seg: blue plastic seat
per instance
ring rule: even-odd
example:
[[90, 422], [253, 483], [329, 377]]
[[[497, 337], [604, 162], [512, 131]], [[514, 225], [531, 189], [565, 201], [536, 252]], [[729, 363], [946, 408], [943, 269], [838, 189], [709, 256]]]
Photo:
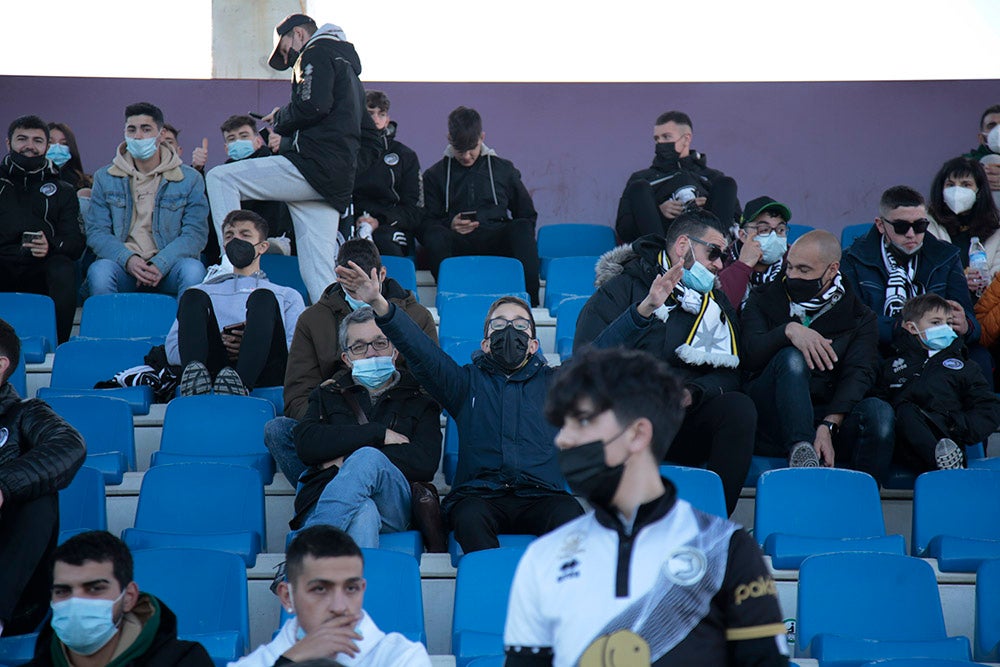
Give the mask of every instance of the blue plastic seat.
[[237, 660], [249, 650], [250, 636], [246, 565], [241, 557], [231, 553], [201, 549], [179, 548], [158, 548], [133, 551], [134, 578], [141, 590], [152, 594], [165, 603], [177, 616], [177, 632], [180, 639], [201, 642], [215, 662]]
[[378, 549], [363, 549], [365, 578], [367, 582], [365, 594], [364, 608], [383, 632], [399, 632], [412, 641], [418, 641], [426, 645], [426, 632], [424, 622], [421, 582], [418, 561], [407, 554], [382, 548]]
[[758, 480], [755, 508], [754, 534], [776, 569], [795, 569], [811, 554], [864, 551], [904, 555], [906, 543], [901, 535], [886, 535], [878, 486], [874, 479], [866, 473], [834, 468], [784, 468], [763, 473]]
[[593, 294], [596, 289], [595, 284], [595, 269], [599, 256], [579, 256], [555, 258], [551, 262], [546, 280], [545, 295], [543, 306], [549, 310], [550, 315], [557, 317], [559, 308], [565, 300], [575, 297], [588, 297]]
[[442, 347], [442, 348], [454, 361], [460, 365], [472, 363], [472, 355], [477, 351], [481, 350], [481, 340], [451, 340]]
[[970, 459], [968, 461], [968, 465], [970, 469], [980, 469], [1000, 471], [1000, 457], [990, 457], [992, 458]]
[[443, 443], [443, 450], [442, 471], [446, 482], [450, 487], [453, 483], [457, 469], [459, 452], [459, 440], [457, 424], [451, 416], [446, 413], [446, 425]]
[[959, 660], [931, 658], [887, 658], [866, 662], [860, 667], [978, 667], [988, 667], [982, 663]]
[[82, 311], [79, 338], [116, 339], [134, 339], [147, 341], [150, 346], [163, 344], [177, 314], [177, 299], [169, 295], [144, 292], [93, 295], [84, 302]]
[[260, 398], [268, 401], [273, 405], [276, 416], [283, 416], [284, 404], [283, 392], [284, 386], [274, 386], [272, 387], [257, 387], [250, 391], [251, 397]]
[[105, 480], [101, 471], [84, 465], [78, 470], [71, 483], [58, 493], [59, 503], [59, 519], [60, 525], [59, 544], [74, 535], [91, 530], [107, 530]]
[[35, 644], [38, 637], [37, 633], [32, 634], [8, 636], [0, 637], [0, 663], [9, 667], [17, 667], [31, 661], [34, 655]]
[[503, 654], [503, 635], [510, 590], [517, 565], [524, 552], [524, 547], [493, 549], [471, 553], [464, 557], [459, 565], [455, 583], [455, 596], [452, 629], [452, 652], [455, 656], [458, 667], [464, 667], [477, 657]]
[[[538, 538], [534, 535], [526, 534], [501, 534], [497, 536], [500, 548], [510, 548], [523, 550], [532, 542]], [[448, 548], [451, 559], [452, 566], [457, 568], [465, 555], [464, 551], [455, 538], [454, 533], [450, 532], [448, 540]]]
[[598, 256], [614, 248], [616, 244], [615, 232], [611, 227], [604, 225], [573, 223], [559, 223], [546, 225], [539, 228], [537, 236], [537, 245], [540, 262], [540, 277], [547, 280], [552, 260], [556, 258], [579, 256]]
[[661, 465], [659, 469], [661, 475], [673, 482], [677, 489], [677, 495], [688, 502], [698, 510], [724, 518], [728, 518], [722, 481], [718, 474], [707, 469], [673, 465]]
[[54, 301], [48, 296], [35, 294], [6, 292], [0, 294], [0, 317], [13, 327], [21, 341], [22, 351], [28, 363], [40, 363], [44, 361], [47, 354], [55, 351], [57, 344], [57, 337]]
[[49, 387], [38, 389], [37, 396], [45, 400], [58, 396], [94, 395], [122, 398], [128, 402], [134, 414], [147, 415], [153, 399], [152, 389], [147, 386], [127, 387], [107, 389], [93, 389], [96, 383], [112, 379], [118, 372], [143, 364], [145, 355], [151, 350], [148, 342], [128, 340], [72, 340], [59, 346], [56, 350]]
[[564, 362], [572, 356], [576, 325], [581, 311], [590, 297], [575, 297], [563, 300], [560, 305], [556, 325], [556, 351], [560, 356], [561, 361]]
[[1000, 481], [1000, 471], [992, 470], [969, 469], [965, 470], [943, 470], [924, 473], [917, 478], [914, 490], [912, 536], [912, 555], [937, 559], [939, 570], [947, 572], [974, 572], [986, 560], [1000, 558]]
[[484, 295], [465, 295], [448, 298], [438, 306], [439, 322], [439, 342], [443, 350], [450, 345], [460, 342], [474, 341], [478, 342], [483, 339], [485, 322], [490, 306], [502, 295], [486, 294]]
[[921, 657], [969, 660], [971, 656], [969, 641], [966, 637], [947, 637], [937, 582], [933, 568], [922, 560], [906, 556], [878, 553], [838, 553], [811, 556], [802, 563], [799, 575], [797, 613], [797, 652], [799, 657], [818, 659], [821, 664], [838, 661], [861, 662], [883, 658]]
[[159, 450], [152, 454], [151, 466], [184, 462], [217, 462], [248, 466], [258, 471], [265, 486], [274, 480], [275, 463], [264, 443], [264, 425], [275, 416], [274, 406], [265, 399], [242, 396], [208, 394], [176, 398], [169, 403], [165, 414]]
[[504, 667], [506, 659], [504, 655], [495, 655], [491, 656], [488, 656], [476, 658], [467, 663], [467, 667]]
[[507, 257], [493, 256], [463, 256], [446, 258], [441, 264], [438, 275], [436, 305], [439, 309], [444, 301], [459, 295], [476, 294], [502, 295], [507, 294], [518, 296], [526, 293], [523, 267], [519, 260]]
[[807, 225], [797, 224], [789, 224], [788, 226], [787, 239], [789, 244], [793, 244], [798, 238], [811, 231], [815, 231], [815, 227]]
[[756, 488], [760, 475], [770, 470], [774, 470], [788, 467], [788, 462], [787, 458], [779, 457], [768, 457], [755, 455], [751, 457], [751, 463], [744, 484], [745, 487]]
[[241, 556], [248, 567], [252, 567], [266, 540], [264, 493], [259, 472], [247, 467], [217, 463], [178, 463], [150, 468], [144, 475], [140, 491], [134, 527], [123, 530], [122, 538], [132, 550], [165, 547], [182, 547], [226, 551]]
[[8, 380], [20, 397], [27, 398], [26, 363], [23, 350], [19, 356], [19, 360], [17, 366]]
[[977, 660], [992, 662], [1000, 662], [1000, 560], [989, 560], [979, 567], [976, 579], [975, 632], [974, 653]]
[[[379, 550], [393, 551], [412, 556], [419, 564], [424, 548], [421, 532], [414, 530], [393, 533], [380, 533], [379, 538]], [[299, 530], [293, 530], [286, 533], [285, 547], [286, 551]]]
[[261, 256], [260, 261], [261, 268], [269, 280], [276, 284], [293, 288], [302, 295], [305, 305], [310, 305], [311, 303], [307, 288], [301, 275], [299, 268], [298, 257], [267, 253]]
[[860, 223], [862, 224], [849, 225], [844, 227], [841, 232], [841, 245], [842, 249], [846, 250], [859, 238], [867, 234], [874, 223]]
[[419, 301], [416, 268], [412, 259], [408, 257], [402, 257], [383, 255], [381, 261], [386, 270], [387, 277], [391, 278], [400, 284], [403, 288], [412, 292], [415, 298]]
[[52, 409], [81, 433], [87, 446], [86, 465], [102, 471], [106, 484], [118, 484], [122, 482], [124, 472], [136, 470], [136, 460], [132, 409], [125, 400], [116, 397], [91, 395], [74, 397], [58, 396], [47, 399]]

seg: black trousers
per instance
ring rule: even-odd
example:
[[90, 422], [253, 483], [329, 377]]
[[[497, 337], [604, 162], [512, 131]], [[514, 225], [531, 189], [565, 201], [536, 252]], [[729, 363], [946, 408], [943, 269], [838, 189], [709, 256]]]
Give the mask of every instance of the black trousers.
[[387, 224], [381, 224], [372, 232], [372, 238], [376, 245], [381, 255], [398, 256], [405, 256], [408, 249], [412, 247], [413, 240], [411, 235], [406, 234], [407, 246], [402, 246], [393, 239], [397, 229]]
[[495, 497], [471, 496], [459, 500], [447, 514], [456, 539], [465, 553], [499, 547], [498, 534], [530, 534], [540, 536], [583, 514], [583, 509], [571, 495], [560, 493], [537, 497], [520, 497], [512, 494]]
[[679, 431], [667, 452], [664, 462], [695, 467], [707, 464], [707, 468], [720, 475], [725, 495], [727, 512], [731, 515], [735, 509], [749, 468], [753, 452], [757, 415], [753, 402], [747, 395], [737, 392], [729, 392], [707, 398], [696, 407], [689, 408]]
[[[642, 236], [649, 234], [663, 235], [672, 221], [663, 217], [658, 207], [653, 189], [647, 181], [641, 180], [628, 184], [623, 195], [628, 201], [633, 215], [633, 224], [617, 230], [622, 241], [628, 243]], [[715, 214], [727, 229], [734, 223], [737, 207], [737, 184], [732, 177], [720, 177], [713, 184], [704, 208]]]
[[57, 545], [59, 528], [58, 497], [55, 492], [20, 504], [5, 503], [0, 509], [0, 621], [4, 623], [3, 636], [34, 632], [48, 612], [51, 596], [53, 553]]
[[[248, 296], [246, 308], [246, 324], [235, 369], [248, 389], [260, 386], [278, 386], [283, 384], [288, 353], [284, 327], [279, 307], [273, 291], [258, 288]], [[188, 289], [180, 297], [178, 311], [178, 347], [183, 367], [194, 361], [203, 362], [213, 377], [223, 368], [232, 365], [223, 342], [210, 296], [200, 289]]]
[[[936, 444], [940, 439], [951, 437], [941, 416], [927, 413], [916, 405], [909, 402], [904, 402], [895, 407], [895, 427], [896, 445], [894, 459], [915, 471], [922, 472], [937, 470], [937, 465], [934, 453]], [[970, 443], [956, 441], [962, 448]]]
[[43, 259], [26, 258], [22, 261], [5, 258], [0, 261], [0, 292], [23, 292], [46, 295], [52, 298], [55, 304], [56, 323], [58, 343], [66, 342], [70, 337], [77, 304], [76, 277], [76, 267], [74, 261], [64, 255], [51, 254]]
[[440, 264], [445, 259], [455, 256], [483, 255], [505, 256], [520, 260], [524, 269], [525, 285], [533, 306], [539, 306], [539, 261], [533, 223], [526, 220], [513, 220], [494, 227], [481, 227], [467, 234], [460, 234], [442, 225], [429, 225], [424, 234], [423, 243], [427, 250], [430, 269], [436, 280]]

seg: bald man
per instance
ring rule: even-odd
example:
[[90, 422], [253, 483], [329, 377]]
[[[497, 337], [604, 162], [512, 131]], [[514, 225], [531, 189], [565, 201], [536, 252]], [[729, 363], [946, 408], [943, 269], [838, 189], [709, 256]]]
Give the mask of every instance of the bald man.
[[744, 389], [756, 405], [759, 417], [754, 451], [759, 455], [788, 457], [791, 467], [842, 466], [867, 472], [882, 481], [892, 457], [893, 411], [887, 403], [875, 398], [863, 398], [875, 382], [878, 338], [877, 317], [842, 280], [840, 270], [841, 248], [836, 236], [820, 229], [803, 235], [788, 251], [785, 276], [751, 294], [742, 311], [742, 362], [748, 378]]

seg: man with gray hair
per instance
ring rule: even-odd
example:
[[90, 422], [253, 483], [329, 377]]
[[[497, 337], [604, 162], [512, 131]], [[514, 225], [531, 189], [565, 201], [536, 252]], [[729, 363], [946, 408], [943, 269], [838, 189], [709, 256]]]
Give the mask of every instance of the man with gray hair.
[[361, 547], [378, 548], [379, 534], [407, 530], [411, 514], [410, 482], [429, 482], [434, 476], [441, 454], [440, 406], [423, 391], [411, 373], [395, 368], [398, 351], [377, 326], [372, 308], [361, 307], [346, 316], [339, 327], [339, 341], [344, 367], [311, 393], [307, 413], [293, 431], [297, 455], [310, 469], [299, 479], [300, 489], [295, 501], [295, 515], [290, 525], [294, 528], [324, 524], [345, 530]]

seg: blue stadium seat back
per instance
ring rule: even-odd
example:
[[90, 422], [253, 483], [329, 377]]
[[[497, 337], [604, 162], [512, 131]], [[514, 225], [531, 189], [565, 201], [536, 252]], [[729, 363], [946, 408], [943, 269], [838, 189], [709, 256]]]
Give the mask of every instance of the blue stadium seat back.
[[109, 339], [143, 339], [154, 345], [163, 344], [176, 317], [177, 309], [177, 299], [169, 295], [145, 292], [92, 295], [84, 303], [82, 311], [79, 337], [84, 338]]
[[481, 350], [481, 346], [482, 338], [473, 340], [450, 339], [442, 348], [454, 361], [460, 365], [472, 363], [471, 358], [474, 353]]
[[604, 225], [573, 223], [560, 223], [541, 226], [538, 231], [537, 238], [538, 254], [540, 258], [540, 277], [547, 280], [552, 260], [556, 258], [578, 256], [598, 256], [614, 248], [616, 244], [615, 232], [611, 227]]
[[564, 362], [572, 356], [576, 325], [581, 311], [590, 298], [581, 296], [568, 298], [562, 301], [559, 306], [556, 325], [556, 351], [560, 356], [561, 361]]
[[235, 554], [211, 550], [168, 547], [133, 551], [134, 578], [141, 590], [152, 594], [165, 603], [177, 616], [177, 634], [188, 638], [195, 636], [201, 637], [212, 658], [239, 659], [250, 647], [249, 613], [246, 566], [242, 558]]
[[424, 548], [422, 536], [420, 532], [416, 530], [410, 530], [393, 533], [384, 533], [379, 535], [379, 549], [402, 553], [411, 556], [419, 564]]
[[103, 473], [99, 470], [85, 465], [80, 468], [69, 485], [58, 492], [59, 508], [60, 542], [64, 531], [69, 538], [71, 532], [75, 534], [89, 530], [107, 530], [107, 522], [105, 481]]
[[965, 447], [965, 452], [967, 461], [980, 460], [986, 458], [985, 446], [984, 442], [977, 442], [979, 443], [974, 443]]
[[485, 321], [490, 307], [503, 294], [484, 294], [455, 296], [446, 299], [438, 305], [439, 323], [439, 341], [442, 349], [455, 342], [475, 340], [480, 342], [483, 338]]
[[929, 471], [918, 477], [914, 490], [912, 536], [912, 555], [938, 559], [938, 568], [943, 571], [975, 571], [984, 560], [1000, 557], [1000, 496], [996, 491], [1000, 486], [1000, 471], [979, 469]]
[[488, 656], [476, 658], [467, 663], [467, 667], [504, 667], [505, 663], [505, 656], [501, 654], [499, 655]]
[[9, 667], [17, 667], [31, 661], [34, 655], [35, 644], [38, 637], [37, 633], [30, 634], [0, 637], [0, 663]]
[[896, 463], [891, 463], [884, 484], [885, 489], [902, 490], [912, 490], [916, 481], [917, 473], [912, 469]]
[[415, 298], [419, 301], [416, 268], [412, 259], [408, 257], [402, 257], [383, 255], [381, 257], [382, 264], [386, 269], [387, 277], [391, 278], [400, 284], [403, 288], [412, 292]]
[[807, 225], [797, 224], [789, 224], [788, 227], [787, 240], [790, 245], [803, 235], [811, 231], [815, 231], [815, 227]]
[[724, 518], [729, 518], [726, 509], [724, 492], [721, 479], [715, 472], [706, 469], [673, 465], [660, 465], [660, 474], [675, 484], [679, 497], [688, 502], [698, 510]]
[[24, 398], [28, 398], [27, 393], [26, 360], [22, 349], [17, 366], [8, 380], [20, 397]]
[[802, 563], [799, 575], [797, 610], [797, 657], [818, 659], [821, 664], [831, 661], [859, 662], [890, 657], [928, 657], [967, 660], [972, 656], [968, 638], [947, 636], [936, 577], [933, 568], [923, 560], [901, 555], [877, 553], [839, 553], [810, 556]]
[[280, 285], [293, 288], [302, 295], [305, 305], [311, 305], [308, 290], [300, 273], [298, 257], [267, 253], [261, 256], [261, 268], [271, 282]]
[[[501, 534], [496, 537], [498, 537], [500, 548], [507, 548], [524, 549], [538, 537], [528, 534]], [[464, 557], [464, 551], [456, 540], [453, 532], [450, 532], [448, 540], [448, 550], [451, 558], [452, 566], [457, 568]]]
[[866, 235], [874, 223], [860, 223], [862, 224], [849, 225], [843, 228], [841, 232], [841, 247], [845, 250], [849, 248], [857, 239]]
[[263, 399], [268, 401], [273, 405], [276, 416], [283, 416], [284, 405], [283, 390], [283, 386], [275, 386], [271, 387], [257, 387], [250, 391], [250, 396]]
[[914, 658], [889, 658], [874, 660], [865, 663], [859, 667], [978, 667], [988, 667], [980, 663], [975, 663], [963, 660], [957, 660], [942, 658], [928, 658], [916, 657]]
[[400, 552], [382, 549], [362, 549], [364, 557], [364, 572], [367, 583], [365, 594], [364, 608], [383, 632], [399, 632], [412, 641], [418, 641], [426, 645], [426, 633], [424, 621], [420, 573], [418, 563], [412, 556]]
[[855, 471], [832, 468], [784, 468], [763, 473], [758, 481], [755, 509], [754, 534], [766, 554], [771, 556], [774, 567], [780, 569], [794, 569], [810, 554], [844, 551], [876, 551], [886, 553], [905, 554], [905, 542], [901, 535], [886, 536], [878, 485], [870, 475]]
[[774, 470], [788, 467], [788, 462], [787, 458], [777, 457], [768, 457], [755, 455], [751, 457], [751, 462], [744, 485], [745, 487], [756, 488], [760, 475], [770, 470]]
[[991, 560], [983, 563], [978, 570], [976, 579], [975, 604], [975, 636], [974, 647], [975, 659], [990, 662], [1000, 662], [1000, 602], [1000, 560]]
[[53, 300], [47, 295], [8, 292], [0, 294], [0, 318], [8, 322], [15, 330], [22, 343], [22, 351], [29, 363], [40, 363], [44, 361], [46, 354], [55, 351], [57, 344], [55, 309]]
[[519, 260], [507, 257], [478, 255], [446, 258], [441, 264], [438, 275], [436, 304], [439, 309], [444, 299], [466, 294], [520, 294], [526, 292], [523, 268]]
[[91, 395], [74, 397], [56, 396], [47, 401], [52, 409], [82, 434], [87, 447], [87, 465], [100, 469], [105, 475], [106, 483], [120, 485], [124, 471], [136, 471], [136, 462], [133, 417], [129, 404], [124, 399], [108, 396]]
[[49, 388], [39, 388], [38, 397], [45, 399], [59, 395], [103, 395], [121, 398], [129, 402], [134, 414], [148, 414], [153, 397], [152, 389], [147, 386], [129, 387], [97, 390], [93, 388], [96, 383], [112, 379], [118, 373], [129, 368], [142, 365], [151, 347], [148, 342], [129, 340], [102, 340], [83, 339], [69, 341], [58, 346], [53, 363]]
[[595, 292], [595, 269], [599, 256], [575, 256], [556, 258], [551, 261], [545, 287], [545, 295], [543, 306], [549, 310], [550, 315], [557, 317], [559, 309], [565, 300], [576, 297], [588, 297]]
[[968, 465], [970, 469], [980, 469], [1000, 471], [1000, 457], [990, 457], [992, 458], [968, 459]]
[[127, 528], [121, 537], [132, 549], [170, 547], [204, 548], [238, 553], [249, 568], [253, 566], [262, 546], [267, 544], [263, 485], [258, 472], [247, 467], [217, 463], [179, 463], [152, 467], [144, 475], [139, 497], [134, 528]]
[[463, 667], [475, 658], [482, 656], [499, 655], [503, 654], [503, 635], [511, 586], [517, 565], [525, 550], [526, 545], [518, 547], [504, 547], [475, 552], [463, 557], [459, 564], [455, 584], [455, 596], [452, 629], [452, 652], [456, 657], [457, 665]]
[[264, 484], [272, 483], [276, 465], [264, 443], [264, 425], [275, 416], [274, 405], [265, 399], [242, 396], [208, 394], [176, 398], [169, 403], [165, 414], [159, 451], [154, 454], [152, 465], [181, 462], [185, 460], [196, 461], [220, 460], [250, 466], [260, 471]]

